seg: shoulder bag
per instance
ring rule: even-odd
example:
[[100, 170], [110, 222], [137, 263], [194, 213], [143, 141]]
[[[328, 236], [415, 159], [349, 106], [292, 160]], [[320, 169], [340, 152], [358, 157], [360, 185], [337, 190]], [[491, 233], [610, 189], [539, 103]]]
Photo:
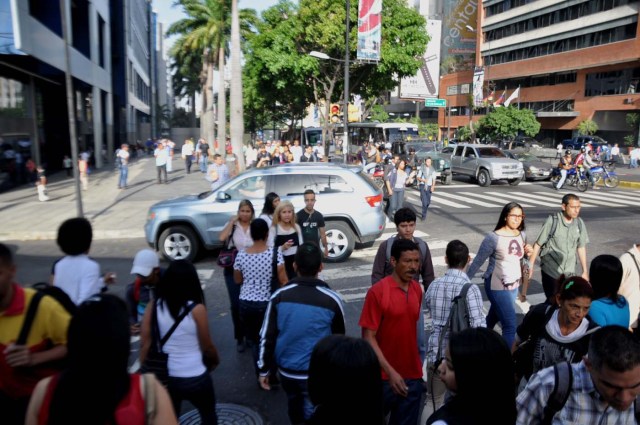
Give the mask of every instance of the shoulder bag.
[[153, 373], [156, 377], [163, 385], [167, 385], [169, 376], [168, 371], [168, 354], [163, 351], [163, 347], [181, 322], [191, 311], [197, 303], [193, 303], [187, 307], [183, 311], [166, 334], [161, 338], [157, 318], [157, 300], [153, 308], [151, 325], [152, 341], [145, 359], [140, 369], [140, 373]]
[[217, 259], [217, 264], [221, 267], [225, 268], [229, 267], [233, 267], [238, 251], [233, 242], [233, 236], [236, 228], [236, 224], [234, 224], [231, 232], [225, 243], [224, 247], [221, 250]]

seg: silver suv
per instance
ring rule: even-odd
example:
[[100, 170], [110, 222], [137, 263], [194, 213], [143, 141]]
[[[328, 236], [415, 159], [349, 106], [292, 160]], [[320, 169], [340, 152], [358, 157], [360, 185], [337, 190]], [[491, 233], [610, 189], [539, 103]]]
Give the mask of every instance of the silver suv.
[[145, 228], [145, 236], [149, 245], [160, 252], [169, 260], [184, 259], [194, 260], [201, 247], [212, 249], [223, 246], [218, 236], [230, 218], [237, 213], [239, 202], [243, 199], [251, 200], [258, 216], [263, 206], [266, 193], [276, 192], [282, 200], [292, 201], [296, 212], [304, 207], [303, 192], [308, 189], [314, 190], [317, 196], [315, 208], [323, 214], [329, 248], [328, 262], [343, 262], [350, 256], [356, 243], [365, 244], [374, 242], [384, 231], [386, 218], [383, 212], [381, 191], [377, 188], [361, 167], [326, 163], [301, 163], [251, 169], [235, 177], [216, 190], [162, 201], [150, 207]]

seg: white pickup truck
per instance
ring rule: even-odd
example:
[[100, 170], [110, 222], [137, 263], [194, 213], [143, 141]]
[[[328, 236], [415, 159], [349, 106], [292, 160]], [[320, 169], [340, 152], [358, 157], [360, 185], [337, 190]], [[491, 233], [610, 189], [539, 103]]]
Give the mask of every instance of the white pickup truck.
[[514, 186], [518, 185], [524, 176], [524, 171], [522, 163], [516, 160], [507, 157], [502, 150], [495, 146], [488, 145], [468, 144], [458, 144], [452, 154], [451, 159], [451, 170], [454, 175], [465, 175], [477, 180], [479, 185], [485, 187], [490, 185], [492, 180], [506, 180], [510, 185]]

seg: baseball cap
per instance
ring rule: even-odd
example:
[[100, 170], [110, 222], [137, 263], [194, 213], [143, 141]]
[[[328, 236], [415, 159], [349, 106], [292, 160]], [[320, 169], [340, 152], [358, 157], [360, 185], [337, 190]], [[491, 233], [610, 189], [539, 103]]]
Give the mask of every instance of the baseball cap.
[[155, 268], [159, 267], [159, 261], [158, 257], [154, 251], [150, 249], [144, 249], [139, 251], [134, 257], [133, 266], [130, 273], [133, 274], [138, 274], [145, 277], [149, 276], [153, 270]]

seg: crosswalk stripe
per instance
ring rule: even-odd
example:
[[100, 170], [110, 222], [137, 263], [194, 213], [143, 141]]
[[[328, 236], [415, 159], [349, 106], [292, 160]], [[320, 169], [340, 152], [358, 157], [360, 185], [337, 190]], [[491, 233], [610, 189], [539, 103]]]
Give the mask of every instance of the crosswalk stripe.
[[[445, 249], [449, 241], [439, 240], [434, 240], [432, 241], [428, 239], [428, 234], [418, 231], [416, 231], [413, 236], [421, 238], [428, 244], [430, 251], [433, 251], [439, 249]], [[374, 258], [380, 245], [372, 247], [356, 250], [354, 250], [349, 258]], [[394, 234], [390, 233], [384, 233], [378, 240], [382, 241], [386, 240]]]
[[[588, 193], [586, 192], [579, 195], [580, 199], [587, 198], [604, 198], [605, 205], [618, 206], [613, 204], [620, 204], [620, 206], [631, 205], [640, 206], [640, 201], [633, 200], [627, 199], [619, 199], [620, 197], [616, 195], [611, 194], [604, 192], [600, 192], [600, 194], [592, 193]], [[586, 202], [595, 202], [590, 199]]]
[[470, 199], [464, 196], [461, 196], [448, 193], [440, 193], [439, 196], [442, 196], [462, 201], [472, 204], [481, 206], [486, 207], [502, 207], [502, 205], [480, 201], [474, 200], [475, 199]]
[[[591, 206], [591, 204], [607, 206], [615, 207], [626, 206], [623, 204], [617, 203], [610, 200], [602, 200], [602, 196], [585, 192], [576, 195], [581, 198], [581, 206]], [[544, 194], [544, 192], [535, 192], [539, 194]]]
[[[533, 198], [528, 197], [529, 194], [521, 192], [509, 192], [508, 195], [511, 195], [511, 199], [519, 202], [522, 200], [526, 203], [528, 202], [536, 205], [537, 206], [545, 206], [556, 207], [560, 204], [559, 200], [557, 203], [545, 202], [545, 200], [549, 200], [549, 197], [544, 197], [544, 200], [536, 199], [539, 197]], [[503, 196], [503, 197], [507, 196], [506, 194], [497, 192], [486, 192], [492, 196]]]
[[[496, 192], [491, 192], [495, 194], [490, 197], [495, 198], [492, 200], [501, 200], [499, 199], [494, 199], [497, 198], [501, 198], [505, 199], [505, 202], [509, 202], [513, 200], [513, 197], [508, 195], [509, 194], [499, 194]], [[457, 192], [462, 195], [474, 197], [478, 197], [483, 199], [487, 197], [485, 194], [481, 194], [469, 192]], [[520, 202], [520, 205], [524, 207], [534, 207], [534, 205], [532, 204], [527, 204], [523, 202]]]
[[[373, 263], [348, 267], [341, 267], [333, 269], [323, 269], [321, 273], [321, 277], [326, 280], [339, 279], [345, 279], [366, 276], [370, 276], [372, 271]], [[434, 267], [446, 267], [447, 265], [444, 258], [444, 255], [432, 255], [432, 263]]]
[[[520, 196], [527, 199], [534, 200], [538, 203], [542, 205], [551, 206], [557, 206], [561, 204], [562, 196], [555, 195], [555, 192], [550, 193], [544, 192], [538, 192], [544, 195], [539, 195], [520, 192], [509, 192], [515, 195]], [[588, 207], [592, 207], [592, 205], [582, 205]], [[554, 201], [556, 202], [549, 202]]]
[[459, 209], [467, 209], [472, 207], [470, 207], [456, 202], [452, 202], [442, 198], [443, 194], [443, 193], [439, 192], [438, 195], [434, 194], [431, 199], [432, 204], [436, 205], [440, 204]]

